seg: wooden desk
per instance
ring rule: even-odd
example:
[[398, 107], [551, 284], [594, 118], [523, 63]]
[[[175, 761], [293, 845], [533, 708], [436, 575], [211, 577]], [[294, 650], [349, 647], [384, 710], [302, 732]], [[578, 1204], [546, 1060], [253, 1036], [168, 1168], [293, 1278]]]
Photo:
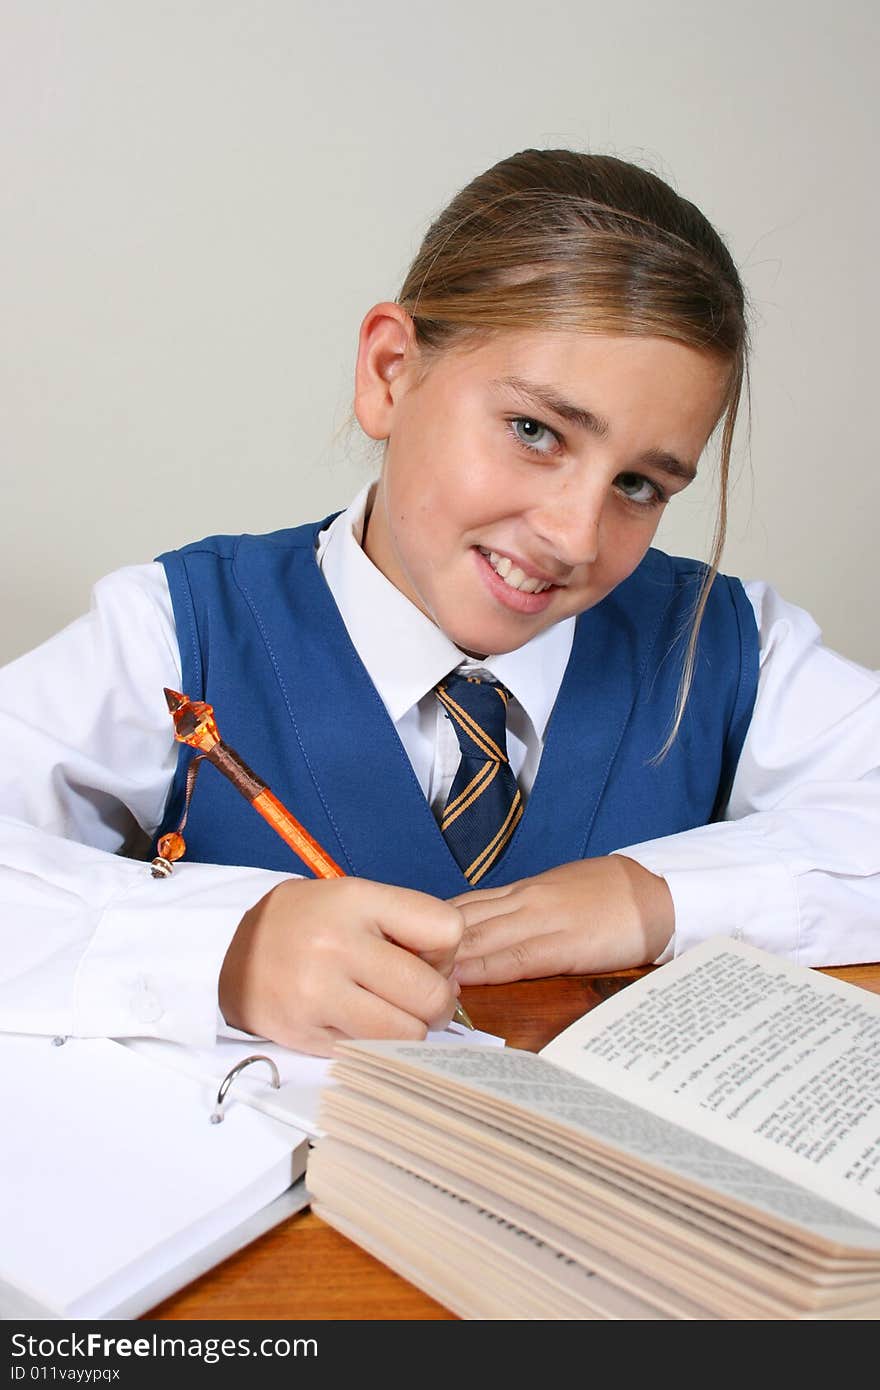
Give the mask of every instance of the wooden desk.
[[[254, 1320], [434, 1320], [453, 1319], [453, 1315], [307, 1211], [294, 1216], [148, 1314], [148, 1318], [167, 1320], [235, 1319]], [[485, 1031], [504, 1036], [511, 1045], [537, 1051], [573, 1021], [644, 972], [630, 971], [612, 975], [562, 978], [464, 990], [463, 1002], [475, 1022]], [[880, 994], [879, 964], [836, 968], [827, 972]]]

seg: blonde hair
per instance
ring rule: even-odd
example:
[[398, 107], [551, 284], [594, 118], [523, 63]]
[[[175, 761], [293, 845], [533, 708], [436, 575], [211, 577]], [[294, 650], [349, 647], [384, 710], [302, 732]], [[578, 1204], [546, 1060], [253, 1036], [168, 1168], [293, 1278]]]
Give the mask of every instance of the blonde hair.
[[709, 352], [730, 364], [720, 441], [719, 500], [711, 554], [695, 603], [672, 726], [658, 757], [666, 753], [677, 735], [693, 677], [699, 630], [725, 543], [732, 441], [741, 395], [747, 388], [748, 339], [743, 286], [729, 251], [703, 214], [653, 173], [615, 157], [564, 150], [525, 150], [501, 161], [463, 188], [430, 226], [396, 300], [413, 319], [417, 345], [427, 370], [434, 355], [499, 330], [554, 330], [660, 336]]

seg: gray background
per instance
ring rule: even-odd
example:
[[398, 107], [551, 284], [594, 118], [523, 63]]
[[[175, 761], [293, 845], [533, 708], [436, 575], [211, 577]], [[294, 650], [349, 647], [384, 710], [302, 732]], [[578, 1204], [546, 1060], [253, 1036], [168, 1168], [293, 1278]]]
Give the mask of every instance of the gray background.
[[[866, 665], [880, 667], [880, 638], [875, 620], [876, 428], [878, 9], [875, 1], [630, 0], [624, 7], [587, 0], [373, 0], [57, 0], [0, 0], [0, 336], [0, 421], [2, 457], [0, 660], [26, 650], [86, 608], [91, 582], [110, 569], [213, 531], [260, 531], [317, 517], [344, 504], [376, 467], [377, 455], [347, 425], [358, 323], [373, 301], [394, 296], [428, 221], [465, 181], [497, 159], [526, 146], [566, 145], [618, 154], [654, 169], [699, 204], [728, 240], [752, 297], [754, 346], [751, 439], [741, 431], [726, 570], [768, 580], [817, 617], [830, 644]], [[714, 509], [711, 465], [702, 482], [670, 509], [659, 539], [671, 551], [707, 555]]]

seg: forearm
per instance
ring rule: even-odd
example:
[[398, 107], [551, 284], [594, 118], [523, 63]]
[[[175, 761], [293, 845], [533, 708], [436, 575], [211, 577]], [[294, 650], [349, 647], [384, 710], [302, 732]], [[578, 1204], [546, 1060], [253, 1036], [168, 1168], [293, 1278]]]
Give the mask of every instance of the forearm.
[[14, 822], [0, 822], [0, 897], [3, 907], [0, 931], [0, 1029], [82, 1036], [152, 1036], [205, 1045], [215, 1040], [218, 1021], [218, 979], [226, 950], [244, 913], [284, 876], [261, 870], [195, 864], [178, 866], [170, 880], [153, 880], [148, 865], [55, 837]]

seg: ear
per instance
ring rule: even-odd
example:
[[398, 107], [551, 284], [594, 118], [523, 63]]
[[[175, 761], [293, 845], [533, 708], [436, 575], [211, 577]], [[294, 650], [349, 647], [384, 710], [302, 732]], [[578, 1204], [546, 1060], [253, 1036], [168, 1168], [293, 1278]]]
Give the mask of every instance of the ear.
[[365, 433], [373, 439], [388, 439], [395, 403], [402, 391], [402, 368], [411, 364], [417, 354], [414, 324], [406, 311], [394, 302], [381, 302], [369, 310], [361, 325], [356, 366], [354, 407], [356, 416]]

